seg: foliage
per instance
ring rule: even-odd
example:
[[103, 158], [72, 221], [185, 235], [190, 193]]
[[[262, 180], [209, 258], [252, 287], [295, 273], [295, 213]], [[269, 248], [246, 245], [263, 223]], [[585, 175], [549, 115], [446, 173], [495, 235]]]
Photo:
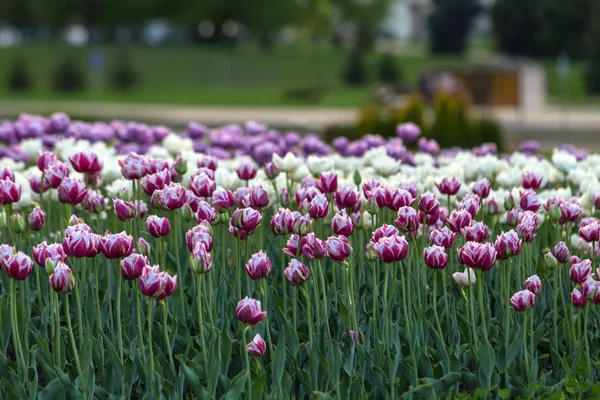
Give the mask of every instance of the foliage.
[[7, 87], [13, 92], [22, 92], [27, 91], [31, 89], [33, 85], [31, 74], [24, 58], [20, 57], [13, 58], [13, 60], [10, 68], [8, 72], [7, 81]]
[[380, 56], [378, 71], [378, 81], [383, 84], [398, 85], [404, 83], [402, 71], [399, 67], [394, 56], [389, 53], [385, 53]]
[[139, 74], [133, 65], [129, 54], [124, 51], [121, 51], [116, 58], [114, 68], [110, 71], [111, 81], [115, 88], [120, 91], [130, 91], [139, 84]]
[[80, 91], [86, 87], [86, 77], [79, 62], [71, 55], [67, 54], [58, 64], [54, 73], [53, 84], [54, 91], [63, 92], [75, 92]]
[[461, 54], [467, 49], [467, 41], [473, 20], [479, 11], [479, 2], [476, 0], [433, 0], [433, 11], [429, 17], [428, 23], [429, 31], [429, 47], [433, 54]]
[[584, 78], [586, 83], [585, 87], [589, 93], [600, 94], [600, 2], [595, 2], [590, 15], [590, 19], [589, 30], [587, 36], [587, 42], [588, 48], [586, 69]]
[[356, 86], [361, 85], [367, 82], [368, 78], [368, 74], [366, 65], [365, 60], [365, 52], [360, 49], [353, 49], [348, 53], [348, 57], [345, 64], [343, 72], [343, 78], [344, 82], [348, 85], [352, 85]]

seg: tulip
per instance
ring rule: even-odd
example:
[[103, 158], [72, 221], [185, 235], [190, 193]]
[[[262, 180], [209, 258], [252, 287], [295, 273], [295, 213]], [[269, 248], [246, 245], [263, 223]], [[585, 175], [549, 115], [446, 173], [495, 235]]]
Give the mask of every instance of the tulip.
[[63, 240], [62, 246], [65, 254], [70, 257], [82, 258], [83, 257], [94, 257], [98, 251], [99, 241], [94, 233], [83, 231], [73, 231], [70, 234], [68, 230]]
[[537, 275], [534, 275], [528, 278], [527, 278], [525, 282], [524, 281], [523, 289], [528, 290], [534, 294], [538, 294], [541, 289], [542, 283], [540, 279]]
[[[172, 183], [160, 191], [159, 202], [161, 206], [167, 210], [173, 210], [181, 208], [185, 203], [187, 198], [185, 189], [181, 185], [177, 183]], [[159, 191], [154, 192], [159, 194]]]
[[134, 253], [127, 257], [122, 259], [120, 263], [122, 277], [126, 280], [131, 280], [136, 279], [140, 277], [145, 266], [149, 265], [148, 259], [145, 255]]
[[190, 230], [186, 232], [186, 243], [188, 248], [190, 252], [193, 252], [195, 248], [198, 243], [202, 243], [205, 247], [208, 252], [212, 251], [213, 244], [212, 233], [209, 225], [204, 222], [201, 222]]
[[470, 214], [472, 218], [475, 218], [479, 210], [480, 206], [480, 197], [474, 194], [470, 194], [465, 196], [457, 207], [457, 210], [465, 210]]
[[363, 182], [362, 183], [362, 190], [364, 197], [368, 199], [370, 195], [373, 190], [381, 185], [381, 184], [382, 183], [375, 179], [370, 179]]
[[146, 220], [146, 225], [149, 232], [151, 236], [158, 238], [163, 237], [169, 234], [171, 230], [171, 227], [169, 219], [165, 217], [159, 217], [155, 215], [150, 215]]
[[461, 232], [462, 229], [470, 225], [472, 218], [471, 214], [467, 210], [462, 209], [456, 210], [451, 213], [450, 214], [447, 219], [446, 222], [449, 228], [454, 232]]
[[29, 183], [31, 188], [33, 192], [38, 194], [45, 193], [49, 188], [48, 182], [44, 179], [43, 181], [42, 178], [38, 176], [31, 176], [29, 179]]
[[329, 211], [329, 202], [324, 194], [319, 194], [312, 199], [308, 207], [308, 213], [311, 218], [318, 219], [324, 218], [328, 215]]
[[360, 206], [360, 194], [348, 187], [343, 187], [345, 188], [340, 189], [334, 193], [334, 199], [337, 206], [340, 210], [344, 209], [348, 209], [357, 210]]
[[141, 178], [148, 173], [146, 166], [146, 163], [142, 156], [141, 156], [136, 153], [132, 152], [127, 155], [125, 159], [118, 161], [121, 168], [121, 173], [125, 179], [130, 180], [136, 180]]
[[197, 222], [205, 221], [212, 224], [218, 221], [217, 211], [208, 203], [204, 201], [200, 201], [198, 206], [197, 211], [194, 216]]
[[251, 208], [236, 209], [231, 217], [229, 231], [236, 237], [243, 240], [250, 236], [260, 224], [262, 220], [262, 215], [258, 211]]
[[259, 210], [265, 208], [269, 205], [270, 200], [268, 194], [264, 188], [260, 185], [256, 185], [251, 187], [249, 191], [249, 200], [250, 198], [249, 205], [251, 207]]
[[160, 271], [158, 265], [153, 266], [147, 265], [144, 266], [141, 274], [138, 280], [138, 286], [142, 294], [149, 297], [153, 297], [161, 293], [165, 282], [160, 279]]
[[385, 224], [382, 225], [382, 226], [376, 229], [373, 233], [371, 238], [370, 239], [370, 243], [373, 244], [377, 243], [380, 239], [386, 237], [397, 236], [399, 233], [398, 229], [397, 229], [393, 226]]
[[57, 162], [48, 167], [44, 172], [44, 178], [46, 183], [52, 188], [57, 188], [62, 182], [69, 174], [69, 169], [67, 163]]
[[461, 183], [456, 177], [443, 177], [439, 183], [437, 181], [435, 184], [441, 194], [450, 196], [451, 195], [456, 195], [460, 189]]
[[453, 274], [453, 277], [455, 281], [459, 286], [463, 286], [463, 287], [475, 284], [476, 282], [476, 275], [474, 270], [470, 268], [466, 268], [463, 272], [457, 272]]
[[69, 203], [74, 206], [82, 202], [85, 198], [87, 194], [88, 189], [86, 189], [85, 184], [81, 181], [69, 178], [64, 178], [61, 183], [58, 187], [58, 198], [60, 202], [65, 203]]
[[24, 280], [32, 273], [33, 262], [29, 256], [24, 253], [19, 251], [8, 258], [4, 263], [4, 270], [7, 276], [12, 279], [20, 280]]
[[550, 269], [554, 269], [558, 264], [558, 262], [554, 255], [550, 252], [547, 252], [544, 256], [545, 261], [548, 268]]
[[395, 189], [391, 194], [390, 203], [389, 201], [388, 207], [393, 210], [396, 211], [403, 207], [412, 207], [416, 199], [412, 195], [411, 193], [406, 190], [402, 189]]
[[39, 152], [37, 161], [36, 163], [39, 170], [43, 172], [45, 171], [51, 166], [58, 162], [58, 159], [54, 153], [45, 151], [43, 152]]
[[269, 162], [265, 164], [264, 169], [265, 174], [267, 178], [272, 180], [279, 176], [280, 172], [279, 168], [273, 163]]
[[45, 223], [45, 218], [46, 216], [39, 206], [36, 206], [33, 210], [28, 216], [28, 221], [30, 226], [32, 230], [37, 231], [41, 230], [43, 227]]
[[404, 206], [399, 209], [397, 213], [397, 217], [394, 223], [402, 232], [411, 232], [416, 231], [419, 227], [419, 221], [417, 213], [415, 209], [408, 206]]
[[481, 242], [488, 238], [488, 229], [484, 222], [472, 221], [469, 225], [461, 230], [463, 235], [467, 241]]
[[433, 193], [429, 192], [425, 192], [419, 200], [418, 205], [419, 210], [426, 214], [435, 214], [439, 207], [439, 202]]
[[202, 173], [193, 177], [190, 183], [190, 188], [195, 195], [201, 197], [211, 197], [216, 189], [216, 184], [206, 173]]
[[123, 231], [117, 234], [108, 234], [101, 238], [99, 242], [99, 248], [106, 258], [113, 259], [127, 257], [134, 251], [134, 238]]
[[598, 290], [600, 283], [599, 281], [594, 280], [592, 275], [590, 275], [586, 280], [586, 281], [581, 284], [581, 294], [585, 297], [594, 297]]
[[333, 232], [337, 235], [342, 235], [348, 237], [353, 233], [354, 229], [354, 225], [351, 218], [347, 214], [345, 210], [342, 210], [336, 214], [332, 219], [332, 228]]
[[292, 232], [301, 236], [305, 236], [311, 231], [312, 221], [309, 214], [295, 218], [292, 227]]
[[241, 322], [245, 323], [249, 325], [255, 325], [264, 319], [268, 312], [261, 310], [261, 302], [252, 298], [246, 297], [238, 302], [236, 309], [236, 318]]
[[213, 200], [212, 205], [220, 212], [226, 211], [233, 206], [234, 202], [234, 198], [232, 192], [223, 188], [219, 188], [213, 192], [212, 198]]
[[566, 263], [569, 259], [569, 250], [565, 243], [561, 241], [553, 247], [551, 251], [552, 255], [556, 258], [558, 262], [562, 263]]
[[284, 271], [285, 276], [292, 286], [299, 286], [304, 284], [310, 277], [310, 270], [301, 262], [293, 257], [290, 261], [287, 267]]
[[240, 165], [236, 171], [238, 176], [241, 180], [247, 181], [251, 180], [255, 178], [258, 170], [257, 166], [254, 163], [245, 161], [240, 164]]
[[90, 190], [89, 189], [83, 202], [83, 208], [92, 213], [98, 213], [105, 210], [106, 204], [106, 199], [100, 193]]
[[141, 186], [143, 190], [146, 194], [150, 196], [157, 190], [161, 190], [172, 183], [171, 174], [169, 170], [163, 170], [155, 173], [144, 176], [141, 182]]
[[21, 214], [16, 211], [14, 211], [10, 217], [10, 227], [12, 231], [18, 234], [20, 234], [24, 232], [25, 226], [25, 220], [23, 216], [21, 216]]
[[[320, 239], [315, 236], [314, 233], [310, 233], [300, 239], [301, 247], [300, 251], [302, 255], [311, 261], [324, 257], [326, 252], [325, 247], [325, 243]], [[296, 256], [295, 252], [292, 256]]]
[[69, 293], [74, 286], [75, 286], [75, 282], [73, 274], [70, 268], [66, 264], [62, 262], [58, 262], [54, 268], [53, 272], [49, 275], [49, 283], [53, 290], [59, 293]]
[[298, 250], [299, 246], [300, 236], [296, 234], [294, 234], [290, 236], [290, 237], [286, 242], [285, 246], [282, 250], [284, 253], [289, 255], [292, 257], [296, 257], [298, 254]]
[[510, 299], [510, 304], [514, 309], [514, 310], [518, 312], [522, 312], [534, 307], [536, 300], [536, 295], [532, 292], [528, 290], [521, 290], [513, 295]]
[[576, 288], [572, 290], [571, 297], [571, 301], [573, 306], [579, 308], [583, 308], [587, 305], [588, 301], [586, 297], [582, 295], [580, 291]]
[[315, 186], [319, 189], [320, 193], [327, 194], [335, 193], [338, 189], [338, 179], [337, 175], [333, 170], [328, 172], [321, 172], [319, 179], [315, 182]]
[[[4, 244], [0, 245], [0, 270], [3, 270], [5, 266], [7, 260], [14, 255], [15, 251], [15, 247], [7, 244]], [[34, 254], [35, 256], [35, 251]]]
[[115, 213], [120, 220], [124, 222], [129, 220], [135, 217], [137, 213], [137, 208], [134, 203], [116, 198], [113, 200], [113, 204]]
[[151, 248], [149, 243], [143, 238], [139, 238], [136, 247], [136, 252], [142, 255], [146, 255], [150, 254]]
[[575, 282], [580, 284], [586, 281], [588, 277], [592, 274], [592, 262], [588, 259], [579, 262], [572, 265], [569, 271], [569, 275], [571, 280]]
[[196, 273], [201, 274], [210, 272], [212, 269], [212, 255], [207, 249], [203, 242], [197, 242], [194, 248], [193, 253], [193, 257], [192, 268]]
[[491, 185], [490, 181], [486, 178], [484, 178], [474, 183], [472, 189], [472, 193], [476, 194], [479, 198], [484, 199], [488, 197], [491, 189]]
[[596, 242], [600, 240], [600, 223], [597, 220], [589, 224], [579, 228], [579, 236], [587, 242]]
[[245, 267], [249, 277], [253, 280], [258, 280], [266, 277], [271, 274], [272, 270], [271, 262], [267, 255], [262, 250], [252, 255]]
[[490, 270], [496, 261], [497, 254], [496, 250], [492, 244], [488, 243], [466, 242], [463, 247], [458, 249], [458, 259], [460, 263], [472, 268], [479, 268], [484, 271]]
[[200, 168], [206, 168], [210, 169], [214, 171], [218, 168], [218, 160], [214, 157], [210, 156], [206, 156], [201, 159], [197, 161], [197, 167]]
[[507, 259], [520, 253], [522, 248], [522, 241], [519, 237], [516, 231], [512, 230], [508, 232], [503, 232], [497, 236], [496, 242], [494, 244], [495, 250], [496, 248], [498, 258]]
[[168, 161], [163, 159], [148, 159], [144, 160], [144, 169], [143, 171], [144, 175], [150, 174], [154, 174], [161, 171], [168, 170], [172, 173], [170, 165]]
[[305, 186], [307, 187], [302, 187], [295, 191], [294, 195], [295, 195], [296, 202], [299, 204], [304, 202], [306, 200], [307, 203], [310, 203], [311, 200], [321, 193], [317, 190], [315, 186]]
[[403, 260], [406, 256], [408, 252], [408, 243], [403, 236], [391, 236], [389, 237], [383, 237], [374, 245], [374, 249], [379, 259], [386, 263], [390, 263]]
[[423, 256], [426, 265], [433, 269], [444, 269], [448, 263], [448, 256], [446, 252], [444, 247], [434, 245], [424, 248]]
[[248, 354], [257, 357], [261, 357], [265, 355], [267, 347], [265, 342], [260, 334], [256, 334], [252, 341], [246, 345]]
[[332, 236], [327, 239], [325, 243], [327, 256], [332, 260], [342, 263], [352, 252], [348, 239], [344, 236]]
[[525, 242], [530, 243], [535, 239], [536, 235], [537, 223], [537, 219], [524, 219], [515, 229], [519, 235]]
[[414, 143], [418, 138], [421, 134], [421, 130], [418, 125], [417, 125], [412, 122], [408, 122], [404, 123], [397, 124], [396, 131], [396, 136], [397, 136], [407, 143]]
[[560, 225], [568, 222], [576, 222], [580, 215], [582, 211], [581, 207], [578, 203], [570, 202], [563, 202], [559, 207], [561, 214], [559, 221]]
[[520, 197], [519, 205], [522, 210], [531, 211], [536, 212], [541, 206], [541, 202], [538, 197], [536, 193], [531, 190], [526, 190], [525, 192], [521, 192]]
[[250, 192], [249, 188], [245, 187], [239, 187], [233, 194], [235, 205], [239, 207], [240, 208], [245, 208], [250, 206], [251, 204], [250, 196]]
[[374, 200], [378, 207], [379, 208], [383, 208], [389, 206], [392, 200], [392, 190], [388, 187], [383, 185], [379, 185], [379, 186], [375, 188], [370, 192], [368, 200]]
[[[45, 268], [46, 266], [47, 260], [51, 260], [54, 265], [58, 262], [63, 262], [68, 258], [64, 251], [62, 244], [58, 243], [48, 245], [45, 240], [43, 242], [32, 248], [32, 251], [35, 262], [41, 267]], [[2, 257], [3, 251], [3, 247], [8, 245], [0, 245], [0, 257]]]
[[292, 232], [292, 228], [294, 220], [295, 219], [293, 213], [288, 209], [280, 208], [273, 216], [270, 223], [270, 226], [273, 233], [278, 236], [290, 234]]
[[431, 231], [429, 235], [429, 239], [434, 245], [441, 246], [447, 249], [451, 248], [454, 244], [457, 234], [453, 232], [447, 227], [442, 227], [435, 230]]
[[542, 184], [543, 179], [544, 178], [535, 174], [537, 173], [530, 171], [525, 171], [522, 176], [522, 184], [523, 188], [528, 189], [536, 190], [539, 189]]
[[169, 296], [173, 295], [178, 289], [178, 279], [177, 275], [172, 276], [167, 272], [164, 271], [159, 273], [159, 277], [160, 283], [163, 289], [154, 295], [155, 300], [159, 301], [164, 299]]
[[0, 182], [0, 204], [8, 204], [15, 203], [19, 201], [21, 197], [21, 184], [16, 183], [9, 179], [2, 179]]
[[85, 150], [83, 151], [72, 155], [68, 158], [74, 170], [81, 173], [88, 174], [97, 174], [102, 170], [103, 166], [103, 161], [99, 158], [97, 154], [89, 150]]

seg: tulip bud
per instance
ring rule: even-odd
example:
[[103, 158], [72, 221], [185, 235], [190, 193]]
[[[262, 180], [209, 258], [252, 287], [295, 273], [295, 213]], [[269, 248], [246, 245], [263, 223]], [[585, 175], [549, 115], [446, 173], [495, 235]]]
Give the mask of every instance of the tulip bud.
[[33, 266], [33, 260], [24, 253], [20, 251], [13, 255], [4, 262], [4, 270], [7, 276], [12, 279], [20, 280], [24, 280], [31, 274]]
[[46, 216], [39, 206], [36, 206], [32, 212], [28, 215], [28, 219], [29, 225], [30, 226], [32, 230], [37, 231], [41, 230], [45, 224], [45, 218]]
[[45, 269], [46, 269], [48, 274], [52, 274], [54, 272], [56, 264], [56, 262], [50, 258], [47, 258], [45, 262]]
[[274, 163], [270, 162], [266, 163], [264, 169], [266, 175], [268, 179], [275, 179], [280, 173], [280, 171]]
[[122, 199], [115, 198], [113, 201], [114, 209], [115, 213], [120, 220], [124, 222], [129, 220], [135, 217], [137, 213], [137, 208], [135, 204], [131, 202], [122, 200]]
[[559, 207], [556, 205], [552, 205], [549, 211], [549, 215], [551, 220], [555, 222], [559, 220], [561, 216], [561, 212]]
[[192, 267], [193, 271], [198, 274], [202, 274], [210, 272], [212, 269], [212, 254], [209, 252], [204, 244], [198, 241], [195, 246], [192, 254], [193, 258]]
[[444, 269], [448, 263], [448, 255], [445, 251], [445, 248], [440, 246], [432, 245], [424, 249], [423, 255], [425, 263], [427, 266], [433, 269]]
[[150, 254], [150, 244], [143, 238], [139, 238], [138, 241], [136, 248], [136, 252], [139, 254], [144, 255], [146, 256]]
[[378, 207], [376, 200], [372, 197], [369, 197], [368, 201], [367, 199], [367, 212], [372, 216], [376, 214], [379, 209], [379, 205]]
[[121, 274], [125, 280], [131, 280], [136, 279], [140, 277], [145, 266], [149, 265], [148, 259], [146, 256], [134, 253], [120, 261]]
[[248, 354], [249, 354], [256, 357], [261, 357], [265, 355], [267, 348], [266, 344], [264, 340], [261, 336], [260, 334], [257, 334], [252, 341], [253, 342], [248, 343], [246, 347], [247, 349]]
[[158, 295], [163, 289], [164, 282], [162, 282], [159, 275], [160, 274], [159, 265], [151, 266], [147, 265], [143, 267], [142, 273], [138, 280], [138, 286], [142, 294], [146, 296], [151, 297]]
[[586, 281], [588, 277], [592, 274], [592, 265], [590, 259], [585, 259], [578, 263], [573, 264], [569, 271], [570, 279], [575, 282], [580, 284]]
[[175, 170], [176, 170], [178, 174], [183, 175], [187, 172], [188, 168], [187, 166], [187, 162], [183, 159], [181, 153], [179, 153], [175, 161]]
[[475, 271], [471, 268], [467, 268], [462, 272], [457, 272], [453, 274], [453, 277], [455, 281], [458, 285], [463, 287], [471, 285], [474, 285], [476, 282], [476, 276]]
[[377, 260], [378, 258], [377, 252], [376, 251], [374, 247], [374, 244], [370, 243], [366, 245], [365, 256], [368, 262], [373, 262]]
[[258, 280], [267, 277], [272, 271], [272, 267], [271, 262], [267, 255], [261, 250], [257, 253], [253, 254], [248, 262], [245, 267], [247, 272], [249, 276], [252, 280]]
[[555, 257], [558, 262], [562, 263], [566, 263], [569, 259], [569, 250], [565, 243], [561, 241], [561, 242], [557, 243], [551, 251], [553, 256]]
[[170, 221], [165, 217], [162, 218], [155, 215], [151, 215], [146, 219], [146, 223], [148, 231], [152, 236], [157, 238], [165, 236], [170, 233], [171, 230]]
[[19, 213], [15, 211], [10, 217], [11, 221], [11, 227], [12, 231], [18, 234], [20, 234], [24, 232], [25, 226], [25, 220], [23, 216]]
[[582, 295], [580, 291], [577, 289], [573, 289], [572, 293], [571, 294], [571, 301], [573, 306], [578, 308], [582, 308], [586, 306], [588, 301], [586, 297]]
[[306, 236], [307, 234], [311, 232], [311, 228], [312, 222], [310, 215], [305, 215], [294, 220], [294, 221], [292, 225], [292, 232], [301, 236]]
[[226, 211], [219, 214], [218, 215], [217, 223], [220, 224], [228, 222], [230, 219], [230, 215], [229, 211]]
[[538, 294], [541, 289], [542, 283], [540, 279], [537, 275], [534, 275], [530, 277], [524, 282], [523, 289], [528, 290], [535, 294]]
[[195, 219], [195, 214], [188, 202], [186, 203], [182, 207], [177, 210], [178, 215], [184, 220], [184, 221], [189, 222]]
[[49, 271], [49, 283], [53, 290], [60, 294], [62, 292], [67, 293], [75, 286], [75, 282], [73, 274], [70, 268], [65, 264], [61, 262], [58, 262], [52, 272]]
[[513, 308], [518, 312], [522, 312], [533, 307], [536, 301], [536, 297], [534, 293], [528, 290], [523, 290], [514, 294], [510, 299], [510, 303]]
[[355, 169], [353, 177], [353, 180], [356, 186], [359, 187], [362, 182], [362, 178], [360, 173], [358, 169]]
[[310, 277], [310, 271], [303, 263], [298, 260], [294, 258], [289, 263], [287, 268], [285, 269], [284, 273], [289, 282], [294, 286], [303, 285]]
[[549, 269], [555, 269], [558, 264], [558, 262], [554, 255], [550, 252], [547, 252], [544, 256], [546, 264]]

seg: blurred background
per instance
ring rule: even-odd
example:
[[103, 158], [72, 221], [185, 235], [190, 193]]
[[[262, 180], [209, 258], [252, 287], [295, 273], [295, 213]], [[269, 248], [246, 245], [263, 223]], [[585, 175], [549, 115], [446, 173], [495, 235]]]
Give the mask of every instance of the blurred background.
[[177, 126], [193, 120], [211, 125], [254, 119], [279, 128], [315, 131], [332, 138], [336, 135], [356, 136], [366, 133], [393, 135], [396, 123], [412, 119], [442, 145], [475, 145], [491, 141], [509, 149], [522, 139], [536, 138], [549, 147], [565, 140], [565, 131], [579, 146], [598, 147], [594, 136], [600, 132], [600, 36], [600, 1], [596, 0], [132, 0], [3, 0], [0, 4], [0, 117], [13, 118], [21, 112], [44, 113], [64, 111], [79, 119], [131, 119]]

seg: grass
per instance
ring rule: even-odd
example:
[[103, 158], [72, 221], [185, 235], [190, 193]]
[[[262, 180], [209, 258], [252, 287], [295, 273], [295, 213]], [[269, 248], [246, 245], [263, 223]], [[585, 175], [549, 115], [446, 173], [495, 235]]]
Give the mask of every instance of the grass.
[[[98, 83], [98, 73], [93, 74], [88, 65], [91, 48], [72, 49], [58, 44], [28, 44], [20, 47], [0, 49], [0, 100], [89, 100], [242, 106], [247, 105], [263, 106], [316, 105], [309, 102], [291, 99], [285, 94], [291, 90], [300, 90], [308, 88], [324, 88], [324, 96], [317, 105], [329, 107], [354, 107], [366, 104], [370, 99], [374, 89], [379, 56], [375, 53], [367, 55], [366, 64], [370, 75], [368, 84], [354, 87], [345, 85], [340, 79], [347, 53], [344, 49], [321, 48], [305, 49], [297, 47], [279, 46], [272, 54], [265, 54], [252, 45], [239, 46], [235, 51], [228, 51], [221, 48], [189, 45], [156, 47], [132, 46], [128, 48], [128, 55], [140, 76], [140, 86], [129, 92], [122, 92], [112, 89], [107, 72], [112, 69], [116, 59], [120, 54], [114, 46], [100, 47], [106, 55], [106, 65], [102, 84]], [[89, 88], [79, 93], [69, 94], [56, 93], [52, 88], [52, 77], [60, 60], [70, 53], [88, 73]], [[397, 56], [398, 63], [407, 82], [414, 83], [424, 69], [444, 65], [458, 65], [473, 62], [468, 59], [455, 57], [434, 57], [417, 52]], [[18, 56], [24, 58], [32, 77], [34, 88], [30, 92], [19, 94], [10, 93], [5, 84], [12, 61]], [[581, 66], [575, 63], [572, 68], [570, 101], [580, 103], [589, 100], [583, 94], [581, 82]], [[556, 96], [562, 93], [561, 82], [555, 71], [553, 62], [545, 62], [544, 66], [548, 72], [548, 87], [550, 96], [559, 101], [564, 100]], [[486, 49], [474, 46], [473, 53], [479, 54]]]

